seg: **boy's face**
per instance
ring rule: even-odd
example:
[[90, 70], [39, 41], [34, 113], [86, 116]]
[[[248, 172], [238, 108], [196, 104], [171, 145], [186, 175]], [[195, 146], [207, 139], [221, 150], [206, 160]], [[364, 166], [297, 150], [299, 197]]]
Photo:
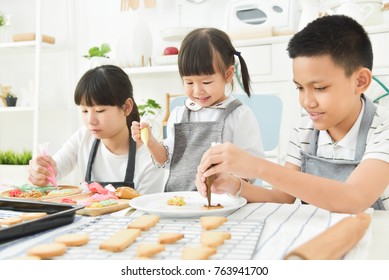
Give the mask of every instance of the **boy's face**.
[[359, 70], [355, 71], [349, 78], [345, 74], [345, 70], [339, 66], [335, 65], [329, 55], [323, 55], [314, 57], [298, 57], [293, 60], [293, 67], [294, 81], [299, 92], [299, 101], [301, 105], [308, 113], [316, 129], [321, 130], [327, 130], [335, 142], [338, 141], [349, 131], [356, 120], [360, 112], [362, 103], [360, 99], [361, 91], [359, 76]]

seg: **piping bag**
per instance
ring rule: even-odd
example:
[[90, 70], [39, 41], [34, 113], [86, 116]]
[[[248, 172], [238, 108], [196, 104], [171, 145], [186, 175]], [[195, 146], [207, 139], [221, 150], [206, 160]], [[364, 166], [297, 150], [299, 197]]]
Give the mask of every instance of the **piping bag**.
[[[216, 176], [215, 174], [206, 178], [206, 183], [205, 181], [207, 188], [207, 195], [208, 207], [212, 206], [211, 205], [211, 187]], [[212, 147], [216, 145], [220, 143], [212, 142], [211, 144], [211, 148]], [[214, 166], [215, 165], [211, 165], [208, 169]]]
[[[59, 188], [57, 184], [54, 170], [52, 166], [50, 164], [47, 168], [50, 172], [51, 175], [49, 176], [47, 176], [47, 180], [53, 184], [58, 190]], [[39, 153], [41, 156], [45, 156], [48, 155], [48, 147], [49, 143], [45, 143], [43, 144], [38, 145]]]

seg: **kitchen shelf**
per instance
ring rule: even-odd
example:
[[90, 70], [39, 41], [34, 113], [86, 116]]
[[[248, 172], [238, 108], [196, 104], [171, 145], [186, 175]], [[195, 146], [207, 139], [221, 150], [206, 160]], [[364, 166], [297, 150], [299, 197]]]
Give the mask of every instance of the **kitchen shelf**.
[[123, 68], [123, 69], [128, 75], [147, 74], [151, 74], [170, 73], [177, 73], [178, 71], [178, 65], [165, 65], [161, 66], [153, 66], [143, 67]]
[[34, 108], [30, 107], [0, 107], [0, 112], [10, 112], [8, 113], [17, 112], [33, 112], [34, 110]]
[[38, 45], [38, 43], [40, 43], [43, 51], [48, 52], [61, 50], [60, 49], [57, 45], [55, 45], [43, 42], [39, 42], [35, 40], [35, 41], [12, 42], [8, 43], [0, 43], [0, 55], [16, 55], [29, 52], [34, 53], [35, 49]]

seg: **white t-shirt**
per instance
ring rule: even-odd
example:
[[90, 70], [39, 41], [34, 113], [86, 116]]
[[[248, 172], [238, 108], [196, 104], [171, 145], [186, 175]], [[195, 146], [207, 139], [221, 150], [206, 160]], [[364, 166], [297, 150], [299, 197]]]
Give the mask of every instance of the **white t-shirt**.
[[[369, 130], [366, 142], [366, 149], [361, 161], [368, 159], [377, 159], [385, 162], [389, 162], [389, 110], [381, 106], [375, 104], [376, 108], [376, 112]], [[354, 160], [358, 132], [365, 106], [363, 101], [363, 107], [359, 115], [357, 120], [353, 126], [343, 139], [334, 144], [326, 131], [320, 131], [319, 134], [317, 156], [322, 158], [338, 160], [341, 159]], [[293, 129], [288, 146], [286, 161], [295, 165], [301, 167], [301, 158], [300, 149], [308, 153], [308, 150], [314, 128], [312, 120], [307, 116], [302, 118], [298, 126]], [[382, 197], [385, 208], [389, 210], [389, 186], [381, 196]]]
[[[81, 175], [80, 182], [84, 180], [87, 168], [89, 156], [95, 138], [84, 126], [74, 133], [67, 142], [53, 157], [57, 164], [58, 178], [64, 177], [69, 173], [77, 166]], [[154, 166], [149, 152], [143, 145], [137, 149], [135, 160], [134, 183], [135, 189], [142, 194], [163, 192], [165, 182], [165, 171]], [[128, 159], [128, 155], [116, 155], [110, 152], [101, 141], [97, 151], [94, 163], [92, 169], [91, 180], [102, 182], [115, 182], [124, 181]]]
[[[257, 120], [253, 112], [248, 106], [243, 104], [230, 113], [226, 119], [223, 135], [224, 142], [231, 142], [240, 148], [253, 155], [259, 157], [265, 157], [260, 132], [260, 128]], [[226, 108], [235, 98], [231, 96], [225, 100], [213, 106], [200, 108], [197, 104], [193, 106], [189, 105], [190, 102], [186, 102], [186, 106], [177, 106], [171, 113], [167, 125], [167, 137], [164, 141], [164, 144], [168, 147], [169, 153], [169, 159], [171, 160], [174, 148], [174, 141], [175, 137], [174, 126], [175, 123], [180, 123], [186, 107], [191, 110], [190, 121], [193, 122], [218, 121], [223, 112], [222, 108]], [[211, 143], [204, 143], [204, 145], [209, 145], [211, 148]]]

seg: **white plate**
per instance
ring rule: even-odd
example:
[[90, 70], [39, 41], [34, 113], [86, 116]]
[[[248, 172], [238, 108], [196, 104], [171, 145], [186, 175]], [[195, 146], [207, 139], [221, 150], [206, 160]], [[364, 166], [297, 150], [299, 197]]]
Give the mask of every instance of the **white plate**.
[[[130, 206], [139, 210], [149, 213], [167, 217], [183, 218], [207, 216], [212, 215], [227, 215], [232, 212], [247, 204], [247, 200], [243, 197], [237, 198], [232, 198], [224, 194], [222, 195], [212, 194], [212, 205], [220, 204], [224, 207], [220, 209], [206, 210], [202, 209], [203, 206], [207, 204], [207, 199], [203, 197], [196, 191], [190, 192], [171, 192], [152, 194], [140, 196], [129, 201]], [[175, 196], [182, 196], [186, 204], [183, 206], [172, 206], [167, 204], [168, 199], [172, 198]]]

